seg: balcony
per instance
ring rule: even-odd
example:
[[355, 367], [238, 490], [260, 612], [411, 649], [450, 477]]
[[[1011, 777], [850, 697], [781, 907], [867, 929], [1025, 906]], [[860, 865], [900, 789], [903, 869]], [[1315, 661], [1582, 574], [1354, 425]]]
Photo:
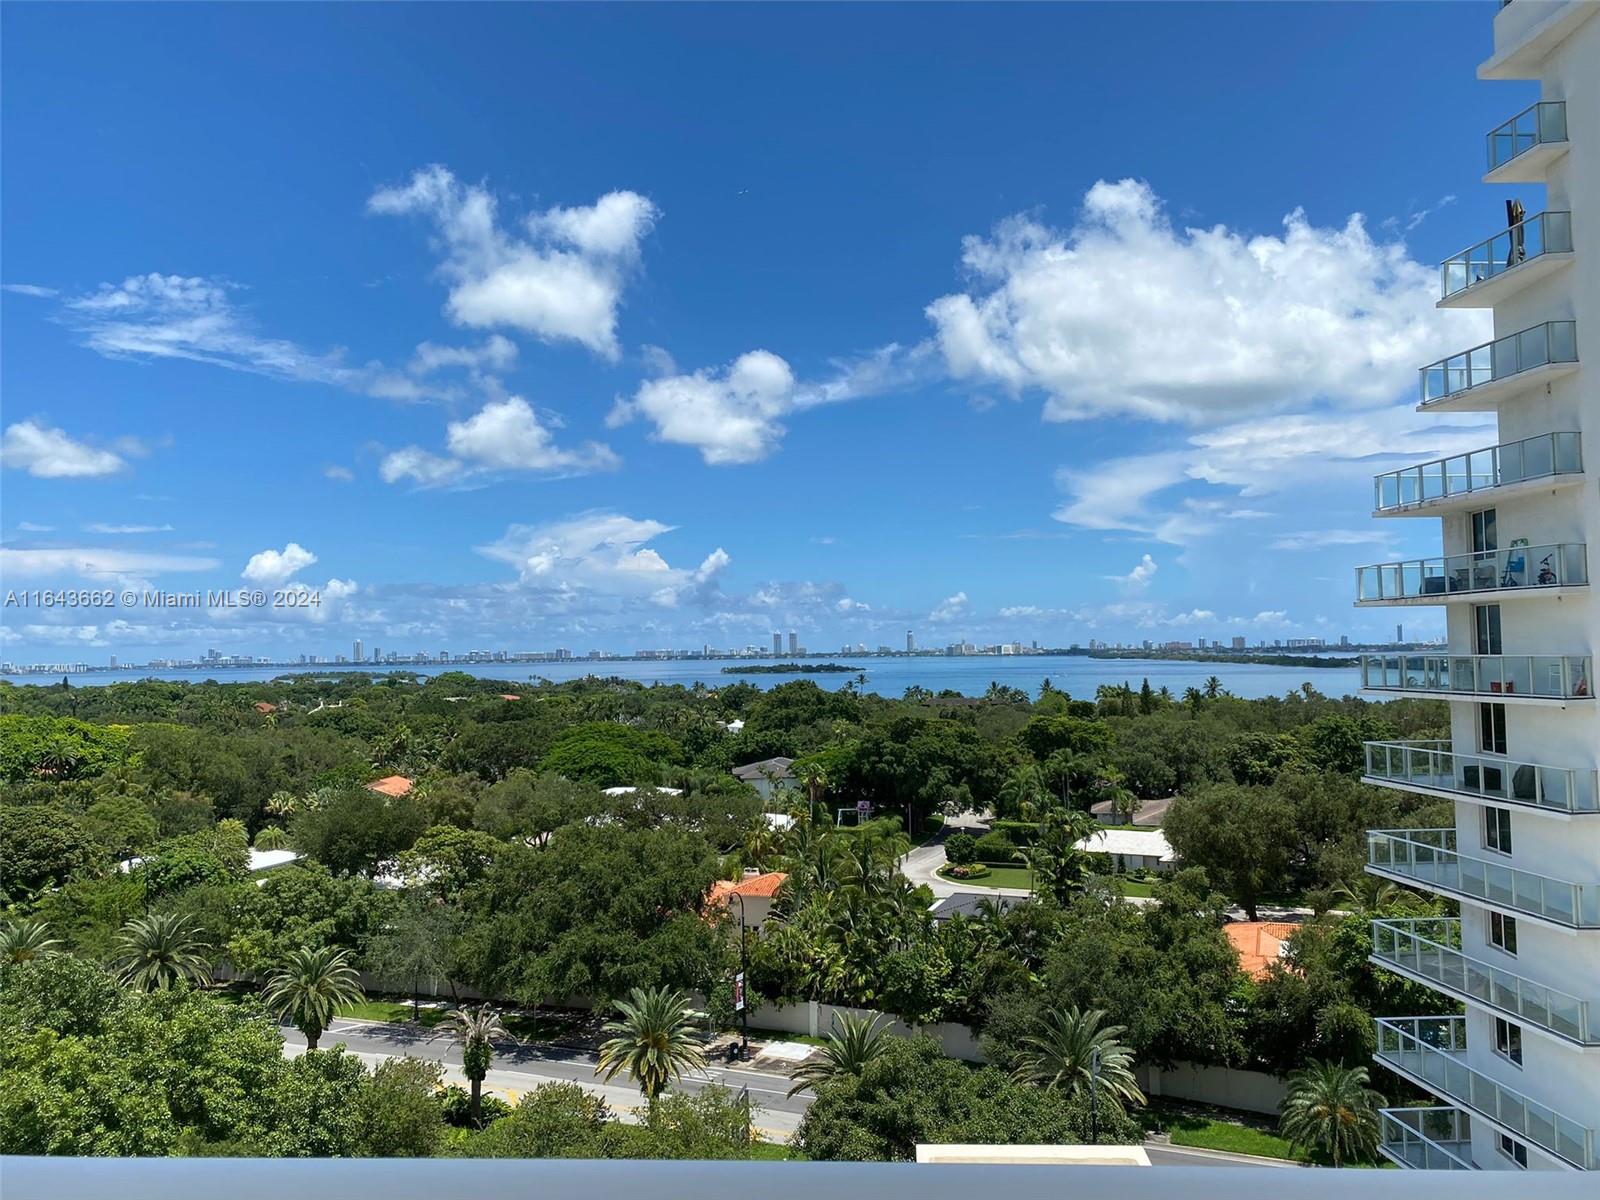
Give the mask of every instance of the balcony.
[[1500, 401], [1518, 391], [1577, 370], [1575, 321], [1550, 321], [1465, 351], [1420, 369], [1421, 411], [1493, 411]]
[[1600, 1034], [1590, 1022], [1589, 1002], [1513, 974], [1494, 965], [1468, 957], [1460, 951], [1460, 920], [1451, 918], [1372, 921], [1372, 962], [1439, 990], [1463, 1002], [1474, 1002], [1581, 1046], [1600, 1045]]
[[1466, 1028], [1464, 1017], [1379, 1018], [1376, 1022], [1378, 1044], [1374, 1059], [1419, 1085], [1467, 1109], [1563, 1161], [1586, 1171], [1599, 1167], [1594, 1130], [1498, 1082], [1465, 1064]]
[[1483, 803], [1514, 804], [1557, 814], [1590, 814], [1600, 812], [1600, 774], [1593, 768], [1563, 768], [1519, 761], [1497, 756], [1454, 752], [1449, 741], [1367, 742], [1364, 783], [1437, 794], [1447, 798], [1463, 798]]
[[1441, 263], [1441, 308], [1490, 308], [1533, 282], [1564, 267], [1574, 259], [1570, 212], [1558, 211], [1538, 213]]
[[1485, 183], [1529, 182], [1543, 184], [1548, 166], [1568, 150], [1566, 107], [1563, 101], [1541, 101], [1532, 105], [1487, 134], [1487, 173], [1484, 177]]
[[1588, 586], [1585, 545], [1580, 544], [1556, 544], [1519, 547], [1357, 567], [1357, 607], [1431, 605], [1456, 601], [1480, 600], [1491, 592], [1495, 601], [1512, 598], [1511, 593], [1547, 593]]
[[1381, 1130], [1380, 1151], [1402, 1168], [1427, 1170], [1475, 1170], [1471, 1158], [1470, 1116], [1455, 1107], [1380, 1109]]
[[1588, 656], [1471, 656], [1440, 654], [1386, 654], [1360, 656], [1363, 690], [1447, 699], [1483, 698], [1510, 704], [1533, 704], [1562, 707], [1592, 703], [1591, 660]]
[[1600, 929], [1600, 884], [1566, 882], [1455, 852], [1455, 829], [1425, 830], [1368, 830], [1368, 872], [1458, 899], [1468, 899], [1567, 929]]
[[1495, 503], [1503, 496], [1519, 492], [1574, 485], [1582, 482], [1581, 435], [1575, 432], [1552, 432], [1378, 475], [1374, 480], [1374, 516], [1438, 515], [1442, 511], [1480, 503], [1492, 491]]

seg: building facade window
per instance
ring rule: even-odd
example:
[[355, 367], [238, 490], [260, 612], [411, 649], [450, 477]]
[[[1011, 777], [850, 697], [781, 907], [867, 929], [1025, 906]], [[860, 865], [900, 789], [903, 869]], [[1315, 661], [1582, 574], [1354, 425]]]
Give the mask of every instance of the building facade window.
[[1495, 1018], [1495, 1048], [1497, 1053], [1518, 1067], [1523, 1064], [1522, 1033], [1520, 1026], [1502, 1018]]
[[1482, 752], [1501, 755], [1507, 754], [1508, 740], [1506, 730], [1506, 705], [1496, 703], [1480, 703], [1479, 708], [1479, 748]]
[[1471, 514], [1472, 538], [1472, 550], [1479, 553], [1492, 552], [1497, 549], [1496, 509], [1488, 508]]
[[1517, 955], [1517, 923], [1515, 918], [1498, 912], [1490, 912], [1488, 940], [1490, 944], [1512, 956]]
[[1488, 806], [1483, 809], [1483, 838], [1485, 848], [1507, 855], [1512, 853], [1511, 813], [1509, 809]]
[[1500, 605], [1474, 605], [1475, 635], [1475, 653], [1481, 655], [1502, 655], [1501, 618]]
[[1515, 1163], [1518, 1168], [1526, 1169], [1528, 1165], [1527, 1149], [1525, 1145], [1508, 1135], [1502, 1133], [1497, 1135], [1497, 1145], [1500, 1153]]

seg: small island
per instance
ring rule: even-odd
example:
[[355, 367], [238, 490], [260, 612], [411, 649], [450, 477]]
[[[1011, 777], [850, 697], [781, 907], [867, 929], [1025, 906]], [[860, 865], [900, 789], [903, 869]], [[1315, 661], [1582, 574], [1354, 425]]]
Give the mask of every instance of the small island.
[[796, 674], [827, 673], [861, 673], [861, 668], [856, 666], [848, 666], [835, 663], [807, 664], [791, 662], [787, 663], [721, 667], [722, 674]]

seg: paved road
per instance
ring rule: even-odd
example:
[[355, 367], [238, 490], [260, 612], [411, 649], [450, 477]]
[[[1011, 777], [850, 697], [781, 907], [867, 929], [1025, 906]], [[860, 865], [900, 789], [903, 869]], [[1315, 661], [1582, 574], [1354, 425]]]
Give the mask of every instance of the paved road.
[[[548, 1082], [574, 1082], [606, 1100], [613, 1112], [625, 1117], [643, 1102], [637, 1089], [625, 1082], [601, 1083], [594, 1074], [597, 1055], [593, 1050], [507, 1042], [497, 1043], [493, 1069], [485, 1079], [485, 1091], [514, 1103], [524, 1093]], [[448, 1081], [465, 1084], [459, 1048], [445, 1035], [414, 1024], [367, 1021], [337, 1018], [319, 1043], [326, 1049], [340, 1043], [370, 1065], [406, 1054], [442, 1063]], [[717, 1083], [737, 1091], [747, 1087], [756, 1112], [755, 1126], [762, 1137], [781, 1141], [793, 1133], [813, 1096], [809, 1090], [788, 1098], [791, 1081], [784, 1071], [762, 1068], [759, 1062], [748, 1066], [709, 1065], [701, 1074], [683, 1079], [681, 1090], [694, 1092], [707, 1083]], [[290, 1027], [284, 1027], [286, 1055], [295, 1056], [304, 1052], [304, 1039]]]
[[1152, 1166], [1286, 1168], [1298, 1169], [1300, 1164], [1292, 1162], [1247, 1155], [1241, 1155], [1190, 1147], [1173, 1146], [1169, 1143], [1147, 1141], [1144, 1146]]
[[988, 828], [979, 817], [969, 814], [964, 815], [947, 819], [941, 832], [932, 839], [912, 849], [899, 863], [901, 872], [912, 884], [928, 886], [936, 898], [942, 899], [960, 892], [973, 892], [1000, 897], [1027, 898], [1030, 894], [1027, 889], [981, 887], [976, 884], [964, 884], [948, 880], [938, 875], [937, 871], [947, 863], [943, 843], [949, 833], [962, 830], [979, 836]]

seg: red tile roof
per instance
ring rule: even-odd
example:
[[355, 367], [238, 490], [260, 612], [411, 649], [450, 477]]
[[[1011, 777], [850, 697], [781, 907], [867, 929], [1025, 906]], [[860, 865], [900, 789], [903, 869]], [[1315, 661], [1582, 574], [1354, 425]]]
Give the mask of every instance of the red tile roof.
[[504, 701], [518, 701], [521, 699], [520, 695], [510, 694], [501, 694], [497, 697]]
[[413, 789], [414, 783], [410, 778], [398, 775], [394, 775], [366, 784], [367, 789], [388, 796], [396, 798], [405, 796]]
[[277, 706], [270, 702], [264, 701], [259, 701], [254, 704], [255, 710], [263, 714], [275, 712], [277, 710]]
[[1301, 927], [1296, 924], [1280, 922], [1231, 922], [1224, 925], [1224, 932], [1238, 955], [1241, 968], [1255, 979], [1267, 976], [1269, 963], [1281, 961], [1282, 944]]
[[708, 895], [708, 903], [726, 902], [731, 895], [738, 894], [748, 898], [774, 898], [787, 878], [787, 874], [782, 872], [771, 872], [748, 877], [737, 881], [719, 880], [714, 883]]

